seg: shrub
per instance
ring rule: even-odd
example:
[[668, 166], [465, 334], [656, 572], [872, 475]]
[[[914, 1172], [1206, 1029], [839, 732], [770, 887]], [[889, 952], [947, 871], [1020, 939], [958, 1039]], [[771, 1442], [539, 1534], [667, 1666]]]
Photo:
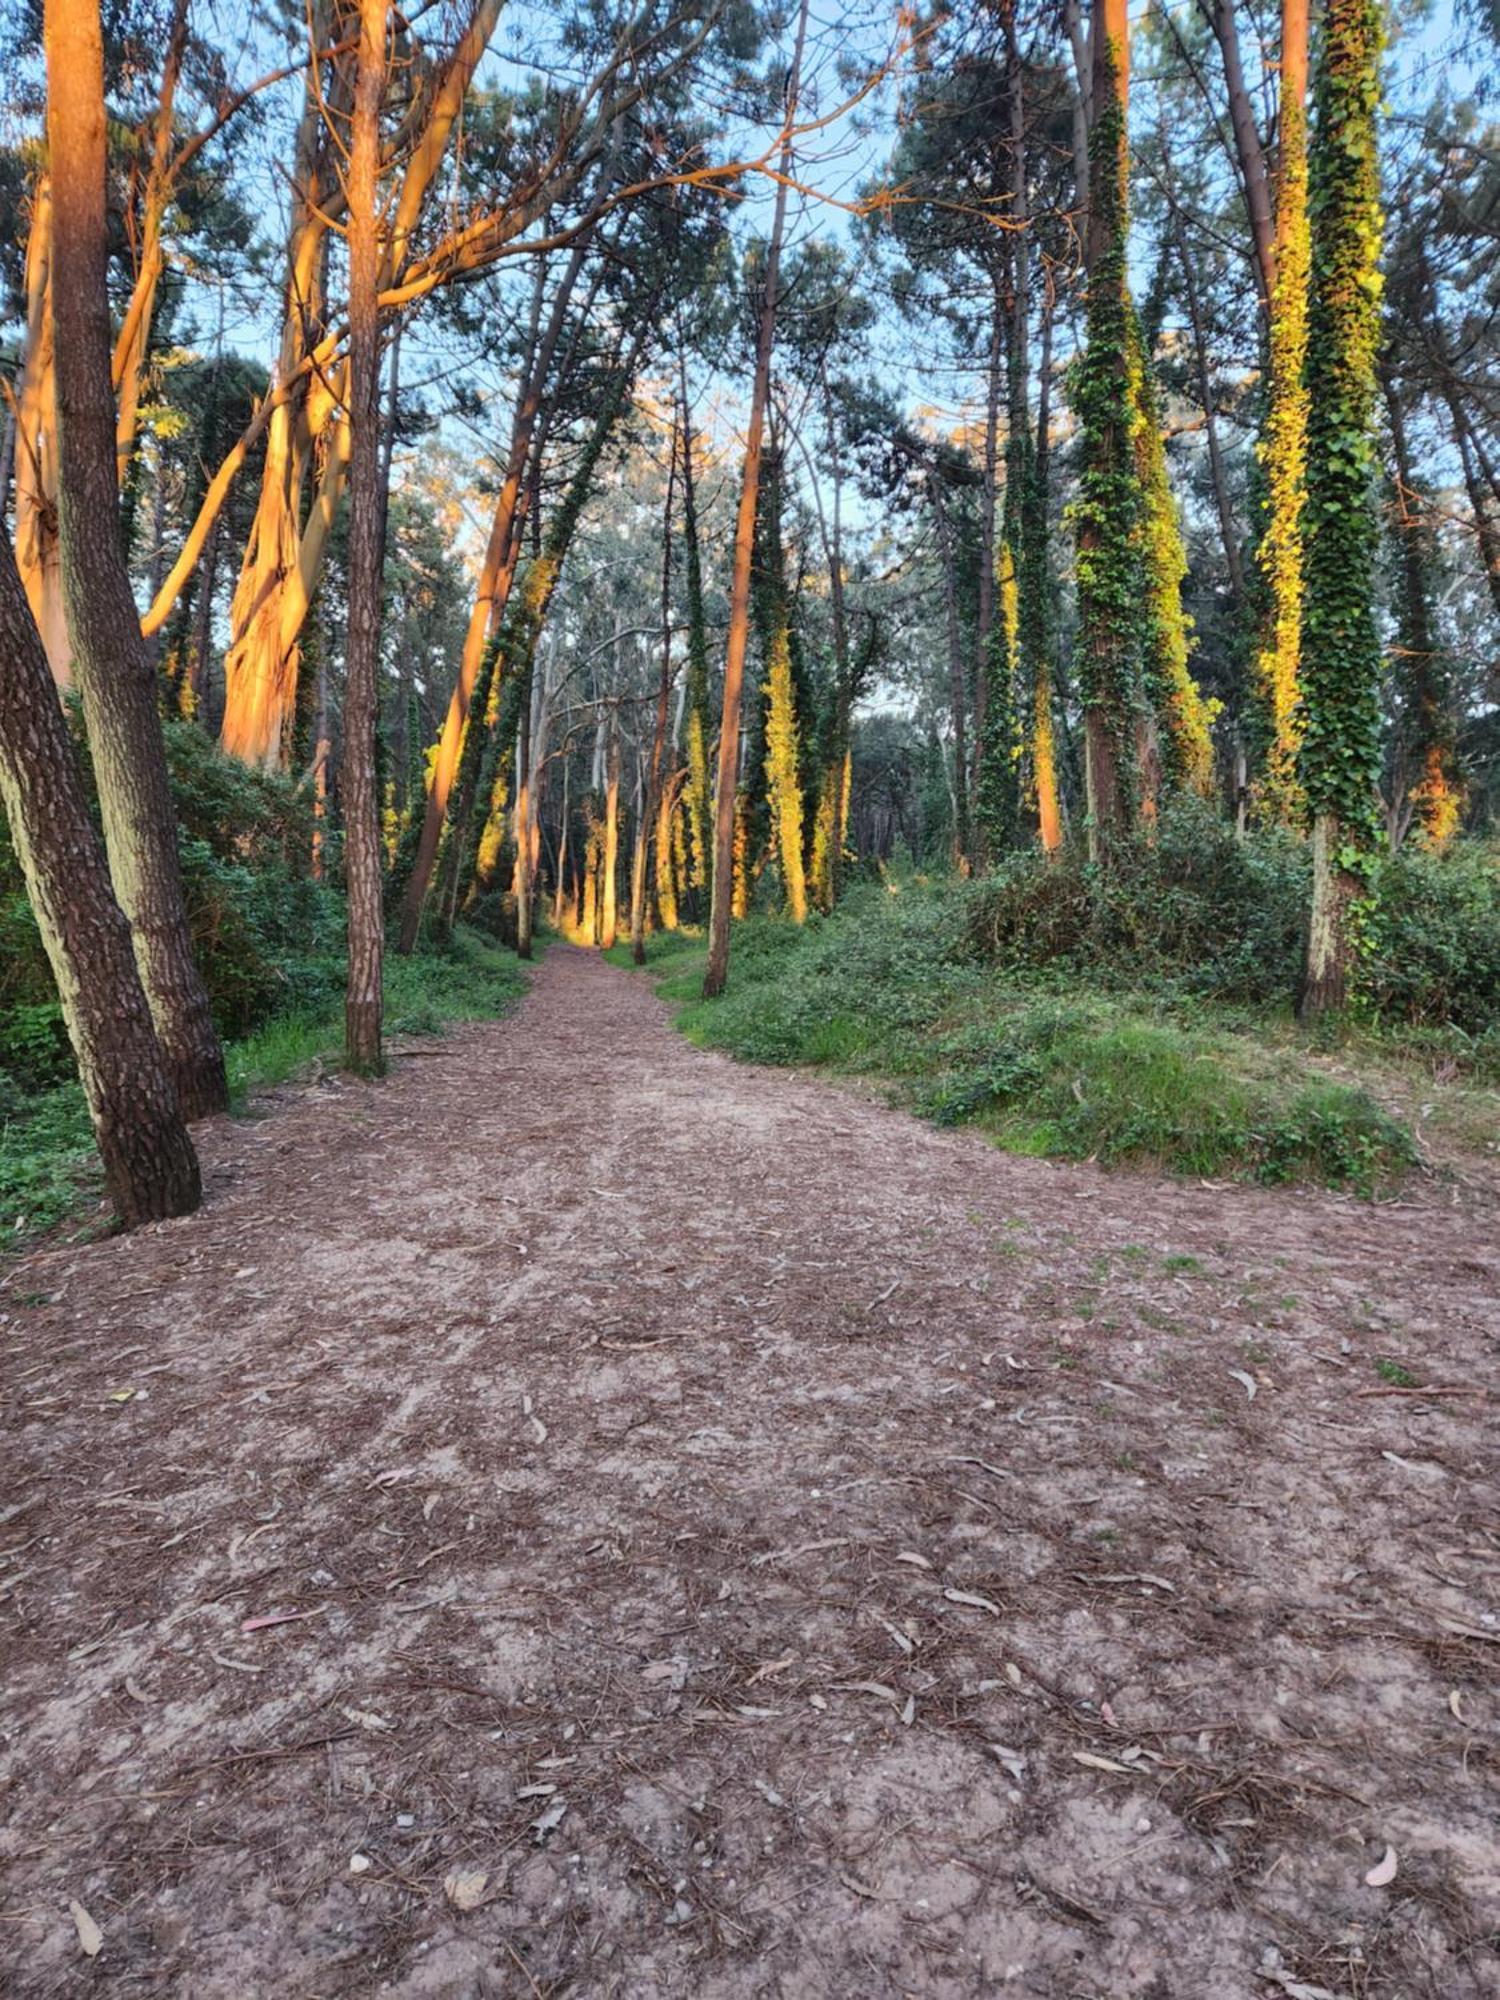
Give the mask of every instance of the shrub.
[[1308, 888], [1307, 860], [1297, 844], [1275, 834], [1240, 842], [1227, 824], [1202, 801], [1180, 800], [1162, 815], [1155, 840], [1126, 847], [1108, 874], [1092, 868], [1075, 848], [1049, 862], [1034, 854], [1015, 855], [968, 891], [968, 940], [979, 958], [1018, 971], [1063, 966], [1100, 985], [1178, 985], [1182, 990], [1244, 1003], [1281, 1002], [1291, 995], [1299, 972]]
[[1453, 1025], [1474, 1036], [1500, 1029], [1500, 851], [1490, 844], [1458, 843], [1447, 854], [1435, 855], [1413, 847], [1386, 862], [1378, 873], [1376, 906], [1370, 926], [1371, 948], [1363, 982], [1373, 1008], [1383, 1016], [1418, 1026]]

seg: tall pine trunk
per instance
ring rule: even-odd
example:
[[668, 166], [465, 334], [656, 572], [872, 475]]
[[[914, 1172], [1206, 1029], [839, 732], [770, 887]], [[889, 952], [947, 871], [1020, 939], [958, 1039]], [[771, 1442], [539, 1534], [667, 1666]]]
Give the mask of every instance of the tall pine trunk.
[[33, 912], [52, 969], [115, 1212], [125, 1227], [193, 1211], [201, 1199], [198, 1163], [161, 1056], [132, 950], [130, 930], [113, 894], [105, 856], [88, 812], [82, 777], [9, 542], [0, 532], [0, 646], [6, 665], [0, 676], [0, 789]]
[[156, 671], [141, 633], [120, 537], [106, 273], [105, 120], [102, 37], [98, 0], [47, 0], [45, 31], [55, 234], [52, 283], [60, 465], [59, 498], [63, 579], [75, 669], [84, 703], [105, 838], [116, 894], [130, 923], [135, 953], [166, 1066], [183, 1113], [190, 1121], [228, 1108], [225, 1067], [204, 984], [194, 961], [182, 889], [174, 809], [158, 712]]
[[379, 123], [386, 69], [386, 0], [360, 0], [358, 62], [348, 168], [350, 519], [347, 645], [341, 785], [345, 827], [345, 864], [348, 917], [348, 973], [345, 1014], [346, 1060], [352, 1069], [370, 1075], [382, 1065], [383, 882], [376, 766], [377, 684], [381, 610], [383, 502], [380, 489], [378, 272], [379, 258], [377, 196]]

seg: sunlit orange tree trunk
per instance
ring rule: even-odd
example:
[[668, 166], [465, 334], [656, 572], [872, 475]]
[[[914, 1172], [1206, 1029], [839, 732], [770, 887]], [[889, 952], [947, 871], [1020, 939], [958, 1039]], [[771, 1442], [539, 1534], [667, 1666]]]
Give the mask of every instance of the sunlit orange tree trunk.
[[749, 637], [751, 580], [762, 449], [777, 312], [780, 263], [792, 153], [791, 131], [794, 126], [810, 0], [801, 0], [785, 110], [786, 130], [764, 272], [764, 294], [759, 313], [756, 356], [735, 541], [715, 801], [715, 842], [708, 960], [703, 987], [705, 998], [721, 995], [727, 982], [735, 875], [735, 819], [744, 670]]
[[193, 1120], [227, 1108], [226, 1073], [202, 978], [194, 962], [182, 889], [175, 819], [157, 705], [156, 671], [141, 635], [121, 541], [116, 476], [116, 420], [111, 378], [106, 259], [104, 72], [99, 0], [48, 0], [45, 17], [48, 99], [47, 118], [55, 223], [52, 282], [60, 469], [60, 533], [64, 589], [74, 665], [83, 700], [110, 868], [118, 899], [130, 923], [137, 961], [166, 1065], [184, 1115]]

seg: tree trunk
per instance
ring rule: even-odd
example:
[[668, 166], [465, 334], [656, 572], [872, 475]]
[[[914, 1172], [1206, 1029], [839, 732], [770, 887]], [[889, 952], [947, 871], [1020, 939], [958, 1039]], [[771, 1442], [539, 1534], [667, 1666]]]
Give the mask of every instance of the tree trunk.
[[408, 956], [415, 945], [459, 762], [475, 685], [487, 644], [504, 616], [521, 548], [520, 531], [530, 494], [526, 476], [548, 371], [565, 322], [567, 306], [584, 259], [586, 243], [579, 241], [562, 278], [544, 334], [539, 341], [541, 268], [532, 307], [532, 325], [525, 385], [514, 416], [504, 479], [496, 504], [476, 597], [469, 619], [457, 678], [449, 701], [426, 800], [418, 848], [404, 898], [396, 950]]
[[27, 597], [55, 681], [63, 688], [71, 684], [72, 648], [67, 626], [58, 535], [58, 463], [55, 358], [52, 291], [53, 203], [51, 180], [45, 173], [39, 176], [32, 199], [25, 268], [27, 319], [25, 357], [16, 389], [15, 483], [16, 558]]
[[1087, 238], [1087, 347], [1079, 375], [1082, 463], [1078, 542], [1079, 645], [1085, 730], [1085, 765], [1090, 860], [1101, 861], [1131, 823], [1132, 803], [1123, 766], [1133, 733], [1138, 696], [1135, 658], [1139, 609], [1133, 600], [1139, 489], [1133, 475], [1128, 347], [1131, 311], [1127, 294], [1129, 25], [1125, 0], [1099, 0], [1093, 35], [1093, 129]]
[[[1438, 637], [1430, 590], [1435, 544], [1424, 501], [1415, 486], [1403, 404], [1396, 379], [1387, 371], [1382, 382], [1390, 426], [1395, 471], [1393, 528], [1400, 561], [1399, 677], [1405, 698], [1398, 739], [1398, 756], [1392, 808], [1399, 813], [1404, 801], [1428, 846], [1442, 849], [1457, 831], [1462, 807], [1462, 783], [1456, 760], [1449, 671]], [[1404, 830], [1405, 814], [1397, 822]]]
[[376, 769], [377, 684], [381, 613], [383, 508], [380, 481], [378, 273], [379, 269], [378, 158], [386, 66], [386, 0], [360, 0], [358, 61], [348, 167], [350, 520], [347, 644], [341, 784], [348, 919], [348, 975], [345, 1012], [346, 1061], [352, 1070], [376, 1074], [382, 1066], [383, 885]]
[[1327, 0], [1317, 83], [1317, 131], [1310, 164], [1309, 208], [1315, 220], [1307, 361], [1308, 380], [1317, 387], [1309, 414], [1303, 700], [1306, 717], [1299, 768], [1313, 819], [1313, 887], [1307, 956], [1299, 1013], [1305, 1021], [1343, 1005], [1354, 953], [1350, 919], [1362, 889], [1360, 869], [1373, 837], [1380, 726], [1378, 693], [1382, 654], [1372, 605], [1378, 532], [1373, 505], [1375, 360], [1379, 328], [1380, 187], [1377, 130], [1381, 33], [1378, 0]]
[[735, 540], [715, 804], [715, 840], [708, 964], [703, 987], [705, 998], [723, 993], [728, 975], [731, 918], [734, 895], [735, 817], [744, 668], [749, 636], [751, 576], [763, 437], [778, 301], [779, 269], [792, 158], [791, 130], [795, 122], [810, 0], [801, 0], [792, 65], [788, 75], [785, 112], [786, 135], [781, 152], [771, 232], [767, 249], [754, 376]]
[[[1233, 0], [1213, 0], [1212, 23], [1223, 63], [1239, 173], [1245, 195], [1261, 301], [1267, 309], [1275, 291], [1276, 251], [1270, 187], [1261, 142], [1243, 72]], [[1305, 13], [1307, 0], [1291, 0], [1303, 9], [1305, 42]]]
[[651, 832], [658, 820], [663, 788], [663, 770], [673, 674], [671, 662], [672, 642], [672, 523], [675, 492], [677, 431], [674, 423], [671, 456], [664, 505], [661, 598], [662, 648], [660, 674], [646, 796], [637, 831], [632, 880], [632, 954], [635, 964], [644, 964], [647, 891], [648, 853]]
[[701, 918], [712, 887], [714, 826], [709, 760], [710, 727], [708, 642], [693, 468], [694, 435], [687, 395], [685, 367], [679, 332], [679, 362], [682, 447], [684, 565], [688, 618], [685, 810], [687, 814], [690, 852], [687, 886], [695, 895], [694, 913]]
[[54, 977], [115, 1211], [124, 1227], [189, 1213], [201, 1200], [198, 1163], [161, 1056], [132, 950], [130, 930], [113, 896], [106, 861], [88, 811], [82, 778], [8, 540], [0, 532], [0, 654], [7, 664], [0, 676], [0, 790], [32, 907]]
[[1269, 401], [1259, 449], [1266, 483], [1265, 517], [1255, 556], [1265, 584], [1267, 603], [1256, 655], [1255, 682], [1265, 746], [1260, 785], [1268, 815], [1288, 825], [1300, 822], [1304, 804], [1297, 769], [1302, 730], [1301, 690], [1309, 388], [1305, 378], [1310, 270], [1307, 127], [1308, 0], [1282, 0], [1280, 148], [1276, 209], [1275, 282], [1270, 304], [1267, 347]]
[[1062, 835], [1053, 716], [1051, 584], [1049, 553], [1050, 423], [1051, 366], [1054, 301], [1049, 279], [1043, 302], [1037, 426], [1031, 491], [1027, 498], [1025, 592], [1030, 612], [1023, 633], [1023, 646], [1030, 649], [1026, 662], [1031, 711], [1032, 782], [1035, 790], [1039, 841], [1049, 859], [1060, 850]]
[[959, 619], [955, 553], [951, 528], [940, 481], [936, 473], [928, 473], [927, 484], [937, 538], [943, 582], [949, 669], [951, 722], [953, 735], [953, 771], [951, 783], [954, 819], [954, 858], [960, 870], [967, 871], [971, 861], [971, 834], [968, 805], [968, 777], [965, 673]]
[[617, 900], [619, 845], [620, 740], [618, 714], [612, 711], [610, 716], [605, 797], [605, 816], [600, 864], [600, 885], [596, 907], [598, 914], [598, 942], [603, 950], [610, 950], [616, 941], [618, 927]]
[[193, 958], [178, 857], [175, 816], [157, 707], [157, 675], [141, 633], [119, 537], [106, 281], [105, 136], [102, 42], [98, 0], [49, 0], [46, 13], [48, 120], [56, 227], [53, 280], [60, 461], [60, 533], [68, 621], [93, 756], [105, 840], [117, 894], [130, 924], [138, 963], [168, 1071], [184, 1115], [191, 1120], [227, 1109], [225, 1068], [204, 985]]

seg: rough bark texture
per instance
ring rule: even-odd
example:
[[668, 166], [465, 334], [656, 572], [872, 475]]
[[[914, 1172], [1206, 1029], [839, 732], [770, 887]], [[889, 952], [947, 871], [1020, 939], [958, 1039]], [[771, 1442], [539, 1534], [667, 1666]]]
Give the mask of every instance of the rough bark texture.
[[348, 913], [348, 975], [346, 995], [346, 1059], [356, 1072], [377, 1072], [382, 1060], [383, 889], [375, 757], [383, 512], [380, 488], [377, 174], [380, 106], [385, 86], [386, 0], [361, 0], [359, 49], [349, 166], [350, 476], [349, 595], [341, 786], [345, 826], [345, 864]]
[[52, 281], [60, 462], [60, 527], [65, 598], [114, 888], [131, 926], [135, 952], [168, 1072], [189, 1121], [227, 1108], [225, 1069], [203, 982], [194, 962], [182, 890], [173, 806], [157, 707], [156, 673], [141, 632], [120, 541], [105, 253], [105, 124], [102, 44], [97, 0], [49, 0], [46, 12], [48, 122], [56, 232]]
[[201, 1199], [198, 1163], [160, 1054], [132, 951], [129, 927], [112, 893], [105, 856], [89, 814], [80, 772], [8, 538], [0, 532], [0, 788], [32, 909], [51, 965], [115, 1211], [125, 1227], [190, 1212]]

